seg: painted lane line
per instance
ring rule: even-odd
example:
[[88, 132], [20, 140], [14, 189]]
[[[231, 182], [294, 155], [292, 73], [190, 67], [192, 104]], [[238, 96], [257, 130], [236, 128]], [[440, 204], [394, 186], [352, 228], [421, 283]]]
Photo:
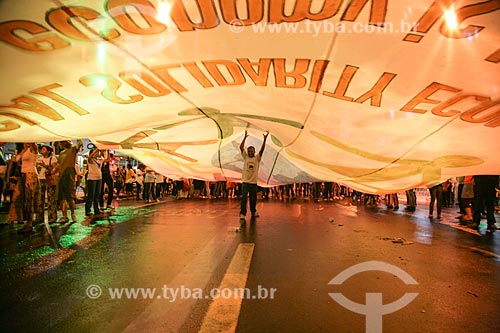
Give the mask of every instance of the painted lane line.
[[[222, 297], [215, 298], [210, 305], [199, 332], [202, 333], [225, 332], [235, 332], [240, 312], [243, 295], [238, 294], [228, 298]], [[234, 290], [240, 288], [245, 288], [255, 245], [252, 243], [241, 243], [237, 249], [219, 287], [219, 291], [227, 289]]]
[[[171, 281], [168, 281], [168, 287], [175, 289], [183, 288], [192, 290], [205, 287], [216, 270], [218, 266], [224, 259], [236, 238], [235, 232], [216, 235], [210, 239], [201, 251]], [[125, 328], [124, 333], [131, 332], [178, 332], [189, 317], [198, 299], [192, 297], [174, 300], [157, 297]]]
[[59, 265], [74, 254], [76, 250], [69, 248], [61, 248], [45, 256], [41, 259], [34, 263], [22, 269], [21, 278], [30, 278], [36, 275], [46, 271], [54, 267]]
[[98, 242], [105, 236], [109, 234], [110, 230], [109, 228], [101, 227], [97, 226], [92, 229], [92, 230], [90, 235], [82, 239], [74, 244], [74, 245], [82, 248], [86, 250], [87, 250], [92, 246]]
[[479, 253], [486, 256], [491, 257], [497, 258], [500, 259], [500, 255], [490, 251], [484, 250], [480, 248], [474, 247], [469, 247], [470, 250], [474, 252]]
[[447, 225], [453, 228], [472, 234], [479, 236], [481, 236], [481, 235], [478, 231], [454, 221], [452, 222], [450, 222], [446, 220], [442, 220], [441, 222], [440, 220], [440, 224]]
[[77, 251], [72, 247], [80, 247], [87, 250], [109, 233], [109, 229], [105, 228], [95, 227], [90, 235], [72, 245], [71, 247], [62, 247], [47, 255], [35, 262], [23, 268], [21, 275], [22, 278], [30, 278], [55, 267], [61, 264], [73, 255]]

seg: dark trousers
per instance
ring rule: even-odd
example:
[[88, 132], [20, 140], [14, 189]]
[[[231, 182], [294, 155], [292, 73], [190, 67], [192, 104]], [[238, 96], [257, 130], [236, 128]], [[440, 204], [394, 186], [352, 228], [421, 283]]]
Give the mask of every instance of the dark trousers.
[[136, 184], [136, 200], [139, 200], [142, 196], [142, 186], [138, 181]]
[[431, 197], [429, 207], [429, 214], [433, 214], [434, 204], [437, 200], [437, 215], [440, 216], [441, 214], [442, 204], [442, 200], [443, 188], [441, 184], [439, 184], [429, 189]]
[[462, 201], [462, 195], [464, 184], [462, 183], [461, 182], [458, 186], [458, 199], [460, 214], [464, 215], [466, 214], [464, 205]]
[[416, 207], [417, 203], [415, 191], [414, 189], [410, 189], [406, 191], [407, 202], [407, 206], [412, 207]]
[[87, 180], [86, 184], [87, 190], [86, 198], [85, 203], [85, 215], [88, 216], [90, 215], [92, 204], [94, 209], [94, 214], [99, 214], [99, 202], [101, 186], [101, 180]]
[[473, 222], [479, 224], [481, 220], [481, 216], [483, 211], [483, 207], [487, 208], [486, 209], [487, 223], [489, 226], [495, 224], [494, 208], [495, 204], [496, 198], [495, 184], [483, 183], [476, 183], [474, 186], [473, 211]]
[[253, 215], [256, 211], [257, 191], [258, 186], [255, 184], [243, 183], [242, 186], [242, 196], [241, 201], [240, 214], [245, 215], [246, 215], [247, 211], [247, 199], [249, 196], [250, 206], [250, 211]]
[[144, 185], [144, 193], [143, 200], [150, 200], [151, 197], [153, 199], [151, 200], [156, 200], [156, 197], [154, 189], [154, 183], [152, 182], [145, 182]]
[[114, 184], [113, 179], [110, 175], [108, 176], [103, 176], [102, 180], [101, 181], [101, 185], [99, 198], [99, 202], [101, 207], [104, 207], [104, 185], [106, 185], [108, 189], [107, 206], [111, 206], [112, 200], [113, 200]]

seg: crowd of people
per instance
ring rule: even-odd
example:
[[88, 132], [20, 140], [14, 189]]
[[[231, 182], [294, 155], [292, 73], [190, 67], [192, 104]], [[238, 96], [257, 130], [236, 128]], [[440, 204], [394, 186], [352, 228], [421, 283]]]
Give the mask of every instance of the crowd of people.
[[[250, 176], [258, 173], [258, 158], [262, 155], [264, 144], [257, 154], [252, 146], [247, 150], [241, 145], [242, 154], [248, 174], [243, 181], [206, 181], [195, 179], [170, 179], [150, 167], [128, 158], [126, 165], [120, 165], [112, 152], [98, 149], [92, 144], [81, 169], [77, 162], [77, 157], [82, 148], [82, 141], [78, 139], [74, 146], [71, 141], [59, 142], [53, 146], [30, 143], [17, 144], [17, 152], [5, 163], [4, 174], [0, 179], [0, 199], [8, 209], [8, 224], [27, 223], [19, 232], [32, 232], [33, 224], [45, 222], [56, 223], [77, 222], [75, 212], [77, 188], [83, 188], [86, 220], [92, 223], [95, 217], [113, 208], [113, 200], [142, 200], [147, 203], [158, 201], [168, 196], [178, 199], [205, 198], [237, 198], [241, 200], [240, 219], [246, 216], [246, 196], [250, 196], [250, 211], [253, 217], [258, 216], [255, 207], [257, 192], [264, 199], [291, 200], [330, 201], [343, 199], [349, 204], [357, 204], [372, 207], [383, 205], [388, 209], [398, 210], [400, 206], [398, 193], [393, 193], [382, 196], [360, 192], [338, 183], [331, 182], [298, 183], [265, 188], [257, 186], [256, 178]], [[498, 204], [499, 184], [499, 176], [487, 175], [478, 175], [453, 178], [432, 186], [427, 189], [410, 189], [405, 192], [406, 200], [405, 212], [415, 212], [417, 205], [416, 191], [428, 191], [429, 196], [428, 217], [440, 219], [443, 208], [449, 208], [458, 205], [460, 222], [477, 230], [482, 218], [486, 218], [489, 232], [496, 230], [494, 212]]]

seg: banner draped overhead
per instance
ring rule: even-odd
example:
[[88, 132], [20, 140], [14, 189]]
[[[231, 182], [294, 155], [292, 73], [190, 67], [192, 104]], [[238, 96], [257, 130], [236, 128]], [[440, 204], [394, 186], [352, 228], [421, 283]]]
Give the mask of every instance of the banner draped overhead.
[[240, 180], [243, 163], [238, 150], [246, 129], [250, 134], [247, 144], [260, 148], [265, 130], [270, 132], [259, 175], [260, 185], [269, 185], [317, 181], [336, 181], [365, 192], [384, 193], [436, 183], [453, 176], [500, 173], [500, 1], [406, 0], [182, 0], [128, 0], [50, 1], [6, 0], [0, 2], [2, 88], [0, 94], [0, 141], [25, 142], [88, 138], [101, 148], [118, 150], [173, 178], [185, 177], [212, 180]]

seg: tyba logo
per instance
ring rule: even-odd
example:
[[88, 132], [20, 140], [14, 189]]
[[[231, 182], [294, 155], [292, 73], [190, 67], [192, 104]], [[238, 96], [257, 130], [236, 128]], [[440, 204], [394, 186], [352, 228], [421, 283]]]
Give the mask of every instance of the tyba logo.
[[[341, 305], [349, 310], [359, 314], [364, 314], [366, 317], [366, 333], [375, 333], [382, 332], [382, 316], [399, 310], [407, 305], [417, 297], [418, 293], [406, 293], [399, 299], [391, 303], [383, 304], [382, 299], [382, 293], [366, 293], [366, 304], [362, 304], [354, 302], [340, 293], [329, 293], [329, 296]], [[398, 277], [407, 285], [417, 285], [418, 283], [406, 272], [395, 266], [384, 262], [374, 261], [368, 261], [350, 267], [340, 273], [328, 283], [331, 285], [340, 285], [349, 278], [359, 273], [370, 271], [379, 271], [386, 272]]]

